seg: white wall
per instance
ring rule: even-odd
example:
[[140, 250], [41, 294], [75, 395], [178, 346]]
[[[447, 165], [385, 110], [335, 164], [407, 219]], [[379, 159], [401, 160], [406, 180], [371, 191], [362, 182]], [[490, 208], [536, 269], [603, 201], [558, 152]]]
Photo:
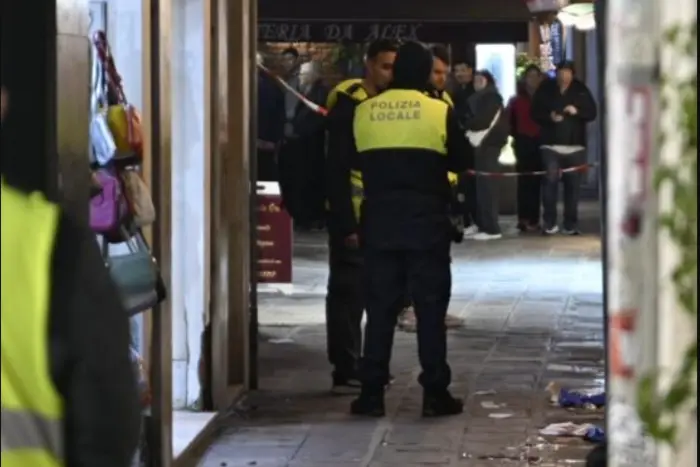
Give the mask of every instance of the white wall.
[[[207, 175], [209, 164], [204, 152], [204, 0], [174, 0], [171, 30], [173, 47], [171, 54], [172, 78], [172, 281], [168, 296], [171, 303], [173, 330], [173, 405], [175, 409], [190, 407], [197, 401], [200, 389], [197, 372], [205, 311], [208, 307], [208, 247], [208, 229], [205, 225], [209, 215]], [[107, 31], [116, 65], [122, 77], [128, 99], [138, 108], [143, 108], [143, 81], [142, 0], [108, 0]], [[126, 251], [124, 247], [118, 246], [111, 252], [118, 254]]]
[[173, 370], [174, 386], [173, 403], [176, 408], [191, 406], [198, 399], [200, 388], [197, 371], [200, 354], [200, 345], [205, 313], [208, 307], [208, 282], [209, 270], [207, 258], [208, 230], [207, 226], [208, 212], [209, 187], [207, 183], [208, 157], [205, 153], [204, 100], [205, 96], [204, 77], [204, 0], [174, 0], [173, 6], [172, 105], [173, 143], [172, 216], [172, 289], [178, 293], [172, 293], [173, 327]]

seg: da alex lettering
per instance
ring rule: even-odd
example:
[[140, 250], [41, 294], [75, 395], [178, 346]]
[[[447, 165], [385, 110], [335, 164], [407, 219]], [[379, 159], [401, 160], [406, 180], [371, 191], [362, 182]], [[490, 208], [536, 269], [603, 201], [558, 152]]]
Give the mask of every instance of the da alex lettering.
[[371, 25], [368, 34], [364, 39], [365, 42], [369, 42], [380, 39], [384, 39], [396, 41], [418, 41], [418, 30], [423, 26], [420, 24], [408, 24], [404, 23], [388, 24], [377, 23]]
[[421, 105], [420, 101], [412, 100], [403, 100], [399, 101], [388, 101], [372, 102], [370, 109], [370, 121], [376, 122], [385, 121], [416, 120], [421, 118]]
[[261, 41], [280, 42], [308, 42], [312, 40], [311, 27], [309, 24], [287, 23], [261, 23], [258, 25], [259, 31], [259, 38]]
[[338, 24], [332, 23], [328, 24], [324, 27], [324, 36], [325, 40], [330, 41], [353, 40], [353, 24]]

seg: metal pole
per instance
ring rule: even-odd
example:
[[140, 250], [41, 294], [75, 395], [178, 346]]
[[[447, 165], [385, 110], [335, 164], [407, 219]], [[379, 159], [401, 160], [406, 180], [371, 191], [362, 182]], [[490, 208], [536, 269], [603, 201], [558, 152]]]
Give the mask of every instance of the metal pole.
[[[258, 389], [258, 337], [259, 329], [257, 284], [258, 286], [258, 257], [257, 242], [258, 234], [257, 230], [258, 220], [257, 212], [258, 206], [257, 183], [258, 179], [257, 160], [257, 114], [258, 110], [257, 105], [257, 85], [258, 71], [256, 66], [252, 65], [249, 69], [250, 79], [250, 92], [249, 97], [250, 101], [249, 136], [249, 161], [250, 201], [249, 205], [250, 225], [250, 266], [249, 331], [249, 366], [248, 383], [249, 389], [254, 390]], [[246, 0], [250, 2], [249, 11], [249, 63], [254, 65], [257, 61], [257, 0]]]
[[658, 45], [659, 37], [657, 0], [610, 0], [607, 4], [607, 24], [598, 27], [607, 27], [606, 41], [607, 57], [606, 83], [607, 139], [607, 254], [608, 368], [608, 465], [612, 467], [640, 467], [656, 464], [645, 440], [636, 410], [638, 378], [655, 367], [656, 353], [656, 258], [657, 218], [651, 180], [655, 157], [659, 77]]

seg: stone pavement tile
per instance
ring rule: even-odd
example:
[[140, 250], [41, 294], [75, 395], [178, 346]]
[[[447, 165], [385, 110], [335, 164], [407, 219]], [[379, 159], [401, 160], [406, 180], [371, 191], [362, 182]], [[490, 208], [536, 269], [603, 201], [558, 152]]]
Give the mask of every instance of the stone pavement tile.
[[[350, 398], [329, 395], [330, 369], [326, 359], [323, 296], [327, 271], [324, 237], [305, 238], [296, 251], [305, 257], [295, 264], [295, 282], [290, 293], [261, 294], [260, 307], [261, 321], [279, 325], [261, 327], [260, 352], [260, 388], [225, 423], [228, 429], [212, 445], [200, 465], [207, 467], [255, 466], [260, 467], [402, 467], [438, 465], [480, 467], [534, 465], [535, 460], [543, 465], [571, 465], [581, 461], [591, 446], [581, 440], [542, 439], [537, 432], [549, 423], [558, 421], [593, 422], [602, 418], [602, 412], [573, 412], [550, 406], [544, 387], [553, 379], [571, 388], [599, 387], [603, 356], [600, 265], [597, 259], [599, 243], [590, 239], [552, 238], [515, 238], [496, 243], [461, 245], [454, 250], [454, 297], [450, 311], [465, 319], [465, 326], [449, 333], [449, 358], [453, 373], [453, 394], [466, 398], [464, 415], [437, 420], [425, 420], [420, 417], [422, 394], [416, 380], [419, 372], [415, 334], [396, 333], [391, 370], [397, 380], [385, 396], [388, 416], [380, 420], [357, 420], [348, 414]], [[509, 418], [491, 418], [495, 414], [507, 414]]]

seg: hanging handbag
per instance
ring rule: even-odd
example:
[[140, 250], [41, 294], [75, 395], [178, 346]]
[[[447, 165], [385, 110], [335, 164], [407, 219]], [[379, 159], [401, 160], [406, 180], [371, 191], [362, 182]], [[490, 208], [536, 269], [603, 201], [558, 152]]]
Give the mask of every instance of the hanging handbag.
[[120, 154], [127, 157], [134, 156], [141, 158], [143, 153], [143, 134], [140, 113], [127, 101], [123, 86], [121, 77], [118, 72], [104, 31], [96, 31], [93, 37], [93, 43], [99, 61], [105, 73], [107, 88], [107, 96], [114, 96], [115, 102], [111, 102], [107, 110], [106, 118], [117, 148]]
[[97, 194], [90, 199], [90, 215], [89, 220], [91, 229], [96, 233], [104, 235], [109, 235], [120, 231], [121, 227], [126, 219], [128, 212], [128, 208], [120, 180], [114, 173], [106, 169], [99, 169], [94, 173], [95, 178], [101, 187], [101, 192]]
[[150, 225], [155, 222], [156, 216], [156, 212], [149, 189], [140, 175], [136, 170], [127, 169], [120, 172], [121, 177], [127, 201], [128, 201], [131, 215], [134, 223], [137, 227], [142, 227]]
[[111, 162], [117, 153], [117, 146], [112, 133], [107, 117], [107, 113], [104, 106], [106, 102], [106, 91], [104, 79], [104, 72], [98, 60], [95, 59], [93, 65], [93, 86], [91, 98], [91, 120], [89, 130], [89, 135], [92, 148], [92, 160], [101, 166], [105, 166]]
[[158, 291], [162, 284], [156, 262], [151, 253], [141, 233], [137, 231], [133, 236], [129, 236], [126, 229], [122, 229], [124, 238], [129, 249], [129, 254], [114, 256], [108, 255], [108, 243], [103, 241], [102, 247], [107, 267], [120, 295], [123, 305], [129, 316], [144, 312], [160, 303], [164, 298], [163, 291]]

